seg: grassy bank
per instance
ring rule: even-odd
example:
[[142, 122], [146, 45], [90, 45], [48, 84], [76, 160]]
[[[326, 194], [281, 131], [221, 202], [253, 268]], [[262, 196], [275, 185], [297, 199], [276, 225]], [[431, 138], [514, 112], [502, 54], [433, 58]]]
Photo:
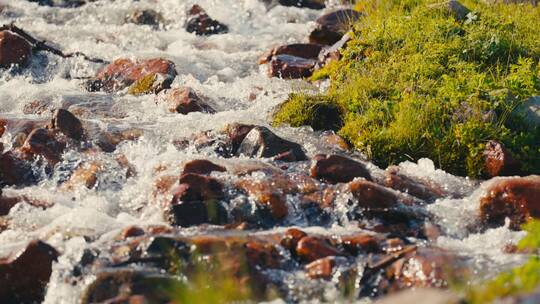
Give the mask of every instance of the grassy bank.
[[[540, 172], [540, 128], [528, 122], [520, 112], [520, 105], [532, 96], [540, 95], [540, 71], [538, 65], [540, 57], [540, 9], [527, 5], [488, 5], [478, 1], [462, 1], [471, 12], [464, 18], [457, 18], [442, 7], [430, 7], [435, 1], [417, 0], [380, 0], [360, 2], [356, 7], [367, 15], [355, 25], [353, 37], [340, 60], [315, 73], [313, 79], [330, 78], [331, 85], [327, 93], [315, 96], [300, 94], [293, 95], [275, 114], [274, 121], [276, 125], [287, 123], [293, 126], [310, 125], [317, 129], [334, 129], [382, 167], [408, 160], [429, 157], [442, 168], [452, 173], [477, 177], [482, 175], [483, 153], [486, 141], [492, 139], [502, 142], [523, 163], [525, 172]], [[324, 115], [329, 108], [331, 115]]]

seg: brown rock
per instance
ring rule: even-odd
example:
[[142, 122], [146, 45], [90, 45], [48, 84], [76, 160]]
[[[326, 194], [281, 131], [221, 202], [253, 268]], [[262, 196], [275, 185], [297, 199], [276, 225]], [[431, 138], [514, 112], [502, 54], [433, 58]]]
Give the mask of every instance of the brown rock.
[[298, 242], [303, 238], [307, 236], [307, 233], [299, 229], [293, 228], [289, 228], [284, 234], [281, 240], [280, 239], [280, 244], [285, 248], [290, 250], [291, 252], [295, 252]]
[[212, 107], [207, 104], [205, 100], [201, 97], [192, 89], [188, 87], [179, 88], [171, 89], [160, 92], [156, 98], [158, 102], [162, 102], [166, 104], [170, 112], [183, 114], [185, 115], [189, 113], [194, 112], [215, 113], [215, 111]]
[[540, 176], [534, 175], [526, 177], [513, 177], [497, 179], [490, 182], [486, 190], [486, 194], [480, 198], [480, 216], [483, 222], [491, 226], [495, 226], [504, 225], [505, 218], [509, 218], [511, 222], [510, 225], [512, 229], [519, 229], [520, 225], [533, 218], [540, 219]]
[[301, 259], [306, 262], [312, 262], [316, 260], [330, 256], [339, 256], [343, 255], [341, 252], [329, 244], [326, 240], [314, 237], [307, 236], [302, 238], [298, 243], [296, 248], [296, 252], [297, 256]]
[[359, 205], [364, 208], [371, 209], [384, 209], [389, 208], [395, 206], [398, 202], [398, 197], [391, 191], [375, 183], [369, 181], [361, 180], [350, 182], [349, 186], [350, 190], [353, 195], [358, 201]]
[[327, 258], [322, 258], [314, 261], [305, 266], [306, 271], [309, 278], [314, 279], [330, 279], [332, 276], [334, 267], [336, 266], [335, 257], [325, 257]]
[[204, 9], [198, 5], [193, 5], [188, 13], [188, 19], [185, 26], [187, 32], [191, 33], [195, 33], [196, 35], [203, 36], [218, 34], [223, 34], [228, 32], [229, 30], [227, 25], [223, 24], [218, 21], [213, 19], [208, 15]]
[[330, 146], [335, 147], [341, 150], [346, 151], [350, 150], [350, 147], [348, 143], [340, 136], [332, 132], [333, 133], [327, 133], [323, 135], [323, 138], [324, 142]]
[[351, 159], [337, 155], [328, 155], [321, 154], [314, 157], [315, 161], [312, 166], [310, 172], [311, 177], [319, 179], [333, 184], [338, 183], [343, 183], [352, 181], [355, 177], [362, 177], [371, 180], [371, 177], [369, 172], [364, 165]]
[[130, 86], [135, 83], [153, 75], [157, 77], [152, 86], [155, 94], [164, 89], [169, 88], [172, 82], [177, 75], [174, 63], [168, 60], [159, 58], [143, 60], [118, 59], [103, 68], [97, 73], [96, 77], [87, 84], [88, 91], [98, 91], [102, 90], [108, 92], [114, 92], [122, 90]]
[[126, 18], [126, 22], [135, 24], [140, 25], [148, 25], [157, 28], [159, 24], [164, 22], [162, 15], [154, 10], [150, 9], [146, 9], [142, 10], [140, 9], [136, 9], [129, 14]]
[[484, 169], [487, 174], [491, 177], [500, 176], [506, 176], [519, 175], [521, 170], [520, 169], [520, 164], [512, 157], [511, 152], [506, 149], [502, 144], [496, 141], [491, 140], [487, 142], [486, 147], [484, 151], [484, 158], [485, 162]]
[[268, 183], [259, 181], [259, 182], [246, 179], [238, 181], [237, 185], [239, 188], [247, 192], [248, 194], [256, 199], [258, 203], [264, 205], [268, 207], [271, 213], [273, 218], [278, 220], [286, 217], [288, 213], [288, 209], [286, 203], [286, 198], [282, 188], [278, 185], [274, 185], [274, 187]]
[[226, 128], [226, 132], [231, 142], [232, 150], [232, 154], [236, 154], [238, 149], [240, 146], [242, 142], [250, 131], [255, 127], [254, 125], [250, 125], [235, 123], [231, 124], [229, 124]]
[[270, 62], [270, 66], [268, 72], [269, 77], [277, 77], [285, 79], [295, 79], [308, 77], [312, 75], [314, 69], [317, 62], [316, 60], [303, 58], [289, 55], [276, 55], [278, 56], [273, 56]]
[[361, 253], [377, 252], [381, 250], [378, 241], [376, 237], [372, 235], [363, 233], [353, 235], [345, 236], [341, 236], [341, 242], [345, 250], [354, 255]]
[[26, 65], [29, 61], [32, 55], [32, 48], [30, 44], [25, 39], [18, 35], [9, 31], [5, 30], [0, 32], [0, 68], [6, 68], [12, 65]]
[[55, 132], [47, 129], [39, 128], [34, 130], [29, 134], [21, 148], [21, 152], [34, 156], [42, 156], [52, 165], [58, 163], [61, 159], [62, 154], [66, 145], [65, 141], [59, 141], [56, 136]]
[[318, 25], [316, 29], [314, 29], [310, 35], [309, 39], [311, 43], [316, 43], [326, 45], [332, 45], [338, 42], [351, 27], [353, 23], [362, 17], [362, 13], [349, 9], [344, 9], [342, 10], [338, 10], [324, 15], [320, 17], [316, 21]]
[[16, 186], [32, 184], [36, 182], [37, 180], [32, 171], [31, 164], [22, 158], [19, 154], [12, 151], [8, 151], [0, 155], [0, 185], [4, 184], [7, 185], [16, 185]]
[[54, 130], [60, 131], [61, 132], [68, 137], [78, 140], [82, 139], [84, 135], [84, 130], [82, 124], [79, 119], [70, 112], [66, 110], [62, 109], [57, 109], [53, 114], [49, 127]]
[[278, 268], [280, 264], [280, 256], [277, 250], [274, 245], [268, 243], [254, 242], [252, 241], [245, 244], [246, 249], [247, 263], [252, 267], [258, 266], [266, 268]]
[[274, 157], [286, 152], [292, 152], [292, 158], [296, 161], [306, 160], [307, 158], [301, 146], [298, 144], [281, 138], [276, 135], [267, 128], [256, 126], [244, 138], [238, 149], [237, 154], [253, 157], [265, 158]]
[[226, 168], [223, 167], [215, 164], [207, 160], [201, 159], [197, 160], [194, 160], [189, 162], [184, 165], [183, 174], [190, 173], [200, 174], [203, 175], [207, 175], [213, 172], [227, 172]]
[[122, 230], [122, 231], [120, 234], [120, 239], [123, 240], [133, 237], [141, 236], [145, 234], [145, 230], [140, 227], [136, 226], [130, 226], [126, 228]]
[[52, 272], [52, 264], [57, 258], [59, 254], [54, 248], [43, 242], [39, 241], [33, 241], [28, 244], [26, 248], [18, 253], [6, 259], [0, 261], [0, 302], [5, 303], [31, 303], [43, 301], [46, 286]]
[[96, 185], [97, 181], [98, 175], [103, 169], [101, 164], [96, 161], [91, 162], [83, 164], [76, 169], [68, 180], [62, 186], [63, 189], [72, 191], [82, 186], [91, 189]]
[[224, 196], [222, 184], [214, 178], [198, 174], [190, 173], [181, 175], [180, 180], [180, 185], [183, 186], [176, 189], [173, 202], [182, 201], [201, 201], [221, 199]]
[[269, 62], [274, 56], [281, 55], [289, 55], [302, 58], [309, 59], [317, 59], [323, 47], [322, 45], [309, 43], [310, 44], [302, 43], [292, 44], [284, 45], [277, 47], [264, 54], [259, 60], [258, 64], [264, 64]]
[[432, 201], [443, 196], [447, 195], [444, 190], [436, 185], [429, 184], [429, 183], [418, 179], [414, 179], [399, 172], [399, 167], [392, 166], [388, 168], [385, 173], [385, 179], [384, 184], [385, 186], [414, 196], [419, 198], [423, 200]]

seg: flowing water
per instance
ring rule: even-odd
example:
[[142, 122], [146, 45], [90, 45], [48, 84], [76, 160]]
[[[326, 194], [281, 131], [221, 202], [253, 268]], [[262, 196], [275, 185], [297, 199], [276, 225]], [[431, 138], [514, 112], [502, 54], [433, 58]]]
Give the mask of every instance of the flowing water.
[[[71, 270], [85, 248], [106, 248], [121, 229], [131, 225], [166, 224], [159, 204], [152, 195], [157, 166], [166, 167], [173, 174], [180, 173], [180, 164], [187, 160], [204, 158], [224, 163], [247, 163], [247, 158], [222, 159], [214, 148], [198, 149], [192, 144], [180, 150], [175, 142], [201, 131], [222, 129], [227, 123], [238, 122], [267, 126], [282, 137], [302, 144], [309, 156], [332, 150], [320, 140], [321, 134], [308, 128], [271, 128], [269, 124], [271, 112], [293, 91], [317, 92], [320, 88], [304, 81], [269, 78], [266, 74], [266, 67], [257, 65], [257, 59], [262, 53], [277, 45], [306, 41], [315, 19], [323, 13], [332, 9], [332, 4], [324, 11], [278, 6], [268, 9], [260, 0], [100, 0], [75, 9], [42, 6], [23, 0], [0, 0], [9, 7], [0, 14], [0, 24], [16, 23], [20, 28], [69, 52], [78, 51], [110, 61], [120, 57], [145, 58], [161, 57], [174, 61], [178, 74], [172, 87], [190, 86], [208, 98], [217, 114], [193, 113], [182, 115], [169, 113], [163, 105], [156, 105], [153, 95], [135, 96], [126, 94], [88, 93], [81, 86], [81, 78], [93, 76], [101, 65], [88, 62], [81, 58], [66, 59], [44, 52], [36, 54], [27, 69], [0, 70], [0, 114], [2, 118], [47, 120], [50, 114], [28, 115], [23, 113], [24, 105], [35, 100], [45, 101], [54, 108], [69, 105], [80, 107], [85, 126], [104, 130], [137, 128], [143, 132], [138, 140], [121, 142], [114, 154], [85, 154], [74, 151], [67, 152], [53, 174], [37, 185], [23, 188], [4, 188], [4, 194], [25, 194], [36, 199], [54, 203], [52, 207], [45, 209], [19, 203], [8, 215], [10, 228], [0, 233], [0, 255], [9, 253], [29, 240], [40, 238], [56, 248], [63, 254], [55, 264], [45, 299], [45, 303], [73, 303], [93, 276], [89, 275], [77, 284], [70, 284]], [[409, 174], [435, 181], [454, 193], [460, 193], [464, 198], [439, 199], [425, 209], [432, 214], [445, 233], [434, 244], [466, 257], [479, 277], [489, 276], [522, 261], [521, 257], [503, 253], [504, 246], [522, 237], [522, 232], [514, 232], [504, 227], [482, 231], [477, 229], [478, 197], [484, 189], [479, 183], [450, 175], [435, 169], [432, 161], [425, 159], [415, 163], [402, 163], [401, 168]], [[200, 37], [186, 32], [183, 27], [187, 9], [196, 2], [208, 11], [210, 16], [228, 25], [230, 30], [228, 34]], [[99, 177], [95, 189], [77, 188], [71, 192], [58, 186], [65, 178], [63, 174], [82, 162], [98, 160], [107, 168]], [[298, 214], [290, 213], [286, 220], [270, 231], [282, 231], [288, 226], [298, 226], [310, 231], [326, 234], [338, 234], [360, 229], [334, 215], [328, 227], [312, 227]], [[125, 17], [135, 8], [151, 8], [161, 13], [166, 21], [159, 29], [124, 22]], [[282, 276], [297, 290], [321, 289], [320, 282], [303, 280], [301, 274], [292, 273]], [[124, 154], [138, 174], [128, 179], [114, 160], [117, 154]], [[6, 150], [11, 146], [13, 134], [8, 133], [1, 138]], [[330, 282], [323, 286], [328, 300], [335, 296]], [[289, 172], [308, 170], [305, 163], [289, 167]], [[382, 170], [370, 164], [373, 175], [381, 174]], [[295, 196], [288, 195], [289, 204], [295, 205]], [[223, 173], [223, 180], [236, 178]], [[352, 154], [354, 158], [362, 159], [361, 154]], [[197, 233], [192, 228], [185, 233]]]

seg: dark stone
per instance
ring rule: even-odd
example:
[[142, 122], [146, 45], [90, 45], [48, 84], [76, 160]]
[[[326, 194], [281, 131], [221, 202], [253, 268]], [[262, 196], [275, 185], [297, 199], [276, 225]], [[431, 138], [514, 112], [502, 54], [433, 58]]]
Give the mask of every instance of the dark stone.
[[0, 68], [6, 68], [12, 65], [26, 65], [30, 59], [32, 54], [32, 47], [25, 39], [18, 35], [9, 31], [5, 30], [0, 32]]
[[57, 109], [54, 113], [50, 123], [50, 128], [61, 132], [72, 139], [81, 140], [84, 135], [84, 130], [82, 124], [78, 118], [70, 112], [66, 110], [62, 109]]
[[316, 9], [318, 10], [323, 9], [326, 7], [324, 2], [326, 1], [322, 0], [278, 0], [278, 3], [283, 6], [294, 7], [305, 8]]
[[312, 262], [316, 260], [330, 256], [340, 256], [344, 254], [331, 245], [325, 240], [320, 238], [306, 236], [301, 239], [298, 243], [296, 249], [296, 253], [298, 257], [302, 260], [306, 262]]
[[274, 56], [281, 55], [288, 55], [308, 59], [317, 59], [323, 48], [323, 46], [318, 44], [306, 43], [298, 43], [292, 44], [284, 45], [277, 47], [264, 54], [259, 60], [259, 64], [263, 64], [269, 62]]
[[0, 260], [0, 302], [5, 303], [33, 303], [43, 301], [46, 287], [49, 281], [52, 270], [52, 263], [56, 261], [59, 254], [52, 246], [38, 240], [30, 242], [24, 250], [4, 260]]
[[227, 172], [226, 168], [223, 167], [215, 164], [207, 160], [201, 159], [197, 160], [194, 160], [189, 162], [184, 165], [183, 174], [190, 173], [200, 174], [203, 175], [207, 175], [213, 172]]
[[171, 206], [170, 215], [170, 220], [171, 224], [183, 227], [188, 227], [195, 226], [206, 223], [218, 225], [222, 225], [228, 223], [228, 217], [226, 209], [217, 201], [188, 201], [184, 202], [180, 202]]
[[297, 161], [308, 160], [300, 145], [296, 143], [283, 139], [274, 134], [268, 128], [259, 126], [253, 128], [246, 136], [239, 147], [237, 154], [241, 154], [250, 157], [267, 158], [277, 156], [285, 152], [291, 151]]
[[43, 128], [39, 128], [32, 131], [27, 137], [25, 142], [21, 148], [22, 152], [35, 156], [42, 156], [52, 165], [58, 163], [61, 159], [62, 154], [65, 147], [67, 143], [57, 140], [55, 132]]
[[178, 88], [162, 91], [157, 97], [157, 101], [165, 103], [167, 106], [169, 111], [174, 113], [174, 112], [186, 115], [187, 114], [193, 112], [215, 113], [216, 111], [201, 97], [192, 89], [188, 87]]
[[501, 176], [505, 176], [520, 175], [521, 172], [520, 167], [521, 167], [520, 163], [513, 158], [511, 152], [505, 148], [502, 144], [496, 141], [491, 140], [487, 142], [486, 147], [484, 151], [484, 158], [485, 162], [484, 169], [489, 177]]
[[196, 35], [203, 36], [218, 34], [223, 34], [228, 32], [229, 30], [227, 25], [223, 24], [218, 21], [213, 19], [207, 14], [205, 10], [198, 5], [194, 5], [189, 11], [188, 16], [189, 16], [185, 27], [187, 32], [191, 33], [195, 33]]
[[326, 14], [320, 17], [316, 21], [318, 25], [310, 35], [309, 39], [311, 43], [316, 43], [326, 45], [332, 45], [341, 40], [341, 39], [349, 29], [353, 23], [357, 21], [362, 15], [362, 13], [349, 9], [343, 9]]
[[32, 169], [32, 167], [30, 163], [23, 159], [16, 153], [12, 151], [8, 151], [0, 155], [0, 185], [17, 186], [31, 185], [37, 182], [38, 178], [36, 174]]
[[289, 55], [277, 55], [272, 57], [268, 74], [271, 77], [277, 77], [285, 79], [295, 79], [308, 77], [312, 75], [314, 69], [317, 62], [316, 60], [303, 58]]
[[222, 184], [214, 178], [198, 174], [190, 173], [181, 175], [180, 180], [180, 186], [175, 189], [173, 204], [180, 201], [196, 201], [217, 200], [223, 198], [224, 194]]
[[250, 131], [255, 127], [254, 125], [250, 125], [234, 123], [227, 126], [226, 131], [226, 132], [230, 140], [232, 148], [231, 150], [232, 154], [236, 154], [242, 142]]
[[329, 156], [321, 154], [316, 156], [314, 159], [315, 160], [311, 168], [310, 173], [311, 177], [319, 179], [333, 184], [351, 182], [354, 178], [361, 177], [371, 180], [371, 175], [364, 165], [351, 159], [338, 155], [329, 155]]
[[163, 19], [162, 15], [155, 11], [156, 10], [148, 9], [143, 10], [137, 9], [130, 13], [126, 18], [126, 22], [133, 23], [139, 25], [148, 25], [157, 28], [161, 22], [163, 24]]

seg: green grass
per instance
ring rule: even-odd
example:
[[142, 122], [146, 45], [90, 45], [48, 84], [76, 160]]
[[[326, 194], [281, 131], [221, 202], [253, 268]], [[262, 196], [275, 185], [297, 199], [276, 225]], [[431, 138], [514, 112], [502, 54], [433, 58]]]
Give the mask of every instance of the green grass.
[[[274, 124], [310, 125], [317, 129], [335, 129], [381, 167], [407, 160], [429, 157], [442, 168], [454, 174], [478, 177], [483, 175], [482, 152], [488, 140], [499, 140], [523, 163], [525, 172], [540, 172], [540, 128], [527, 123], [515, 109], [528, 98], [540, 94], [540, 72], [538, 65], [540, 58], [540, 9], [527, 5], [487, 5], [480, 1], [463, 1], [472, 12], [465, 21], [456, 20], [444, 10], [428, 8], [435, 0], [379, 0], [361, 2], [356, 6], [367, 15], [355, 25], [353, 38], [342, 53], [343, 59], [315, 73], [313, 79], [330, 78], [331, 85], [327, 93], [314, 96], [295, 94], [279, 108], [274, 118]], [[320, 104], [340, 110], [340, 116], [337, 120], [314, 116], [313, 106]]]

